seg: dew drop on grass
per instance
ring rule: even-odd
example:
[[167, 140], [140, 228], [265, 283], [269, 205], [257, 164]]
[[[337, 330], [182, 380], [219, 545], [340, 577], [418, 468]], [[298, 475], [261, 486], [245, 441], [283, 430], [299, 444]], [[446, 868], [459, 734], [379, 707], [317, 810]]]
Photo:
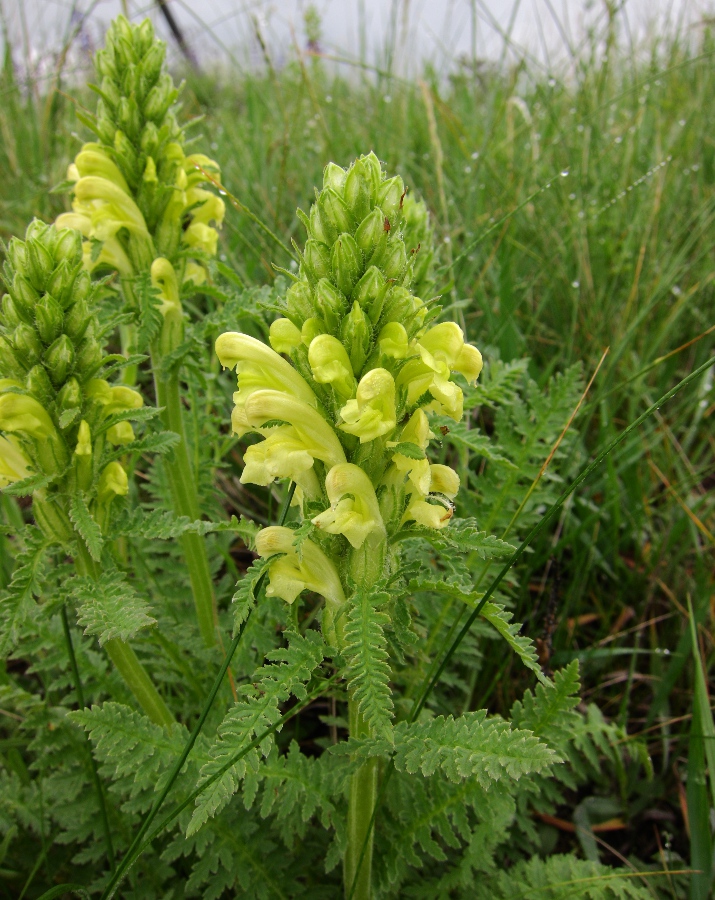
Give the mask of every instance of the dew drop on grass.
[[567, 177], [569, 174], [569, 170], [567, 169], [565, 169], [561, 171], [561, 176], [563, 177]]
[[476, 161], [479, 157], [479, 153], [480, 152], [476, 151], [471, 154], [471, 158]]
[[468, 165], [464, 167], [464, 171], [466, 174], [470, 174], [472, 170], [471, 166]]
[[577, 289], [580, 287], [580, 283], [578, 280], [574, 280], [571, 285], [573, 287], [571, 288]]
[[573, 201], [574, 200], [575, 200], [577, 195], [575, 193], [571, 193], [570, 195], [569, 193], [569, 199]]

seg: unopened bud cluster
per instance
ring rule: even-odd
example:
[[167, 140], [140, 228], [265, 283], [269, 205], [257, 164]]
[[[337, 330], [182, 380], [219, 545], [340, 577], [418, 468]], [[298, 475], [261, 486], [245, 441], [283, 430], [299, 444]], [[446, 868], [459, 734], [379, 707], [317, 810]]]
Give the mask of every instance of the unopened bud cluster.
[[174, 112], [178, 91], [165, 66], [166, 45], [156, 39], [149, 19], [135, 26], [119, 15], [108, 29], [105, 48], [95, 54], [99, 99], [95, 116], [77, 114], [97, 135], [97, 142], [85, 144], [68, 169], [68, 179], [74, 183], [73, 212], [60, 216], [58, 224], [79, 229], [88, 240], [85, 246], [85, 265], [90, 269], [103, 265], [118, 270], [125, 278], [147, 269], [156, 257], [167, 257], [179, 268], [182, 279], [201, 283], [207, 275], [202, 263], [216, 252], [218, 233], [225, 212], [222, 198], [200, 186], [219, 175], [219, 166], [203, 154], [186, 155], [183, 148], [185, 137]]
[[[2, 278], [7, 292], [3, 295], [0, 322], [0, 429], [4, 433], [0, 445], [0, 483], [1, 487], [36, 474], [52, 478], [51, 494], [76, 490], [96, 492], [96, 503], [105, 510], [112, 498], [127, 491], [127, 475], [116, 461], [99, 470], [95, 464], [106, 441], [120, 445], [135, 439], [131, 425], [127, 421], [101, 428], [111, 414], [143, 405], [141, 395], [127, 388], [111, 386], [97, 375], [104, 358], [93, 307], [96, 291], [83, 267], [82, 236], [77, 231], [48, 226], [35, 219], [28, 227], [24, 241], [14, 238], [8, 244]], [[67, 527], [62, 530], [57, 523], [49, 526], [55, 537], [67, 540], [69, 526], [60, 509], [58, 514]], [[36, 513], [42, 509], [42, 498], [37, 498]]]
[[250, 336], [231, 332], [220, 337], [215, 347], [222, 365], [237, 369], [239, 379], [231, 425], [238, 436], [255, 431], [265, 439], [248, 447], [241, 481], [265, 486], [282, 477], [295, 481], [302, 512], [316, 526], [315, 541], [302, 540], [300, 553], [293, 546], [291, 529], [268, 527], [259, 535], [258, 550], [262, 556], [283, 554], [271, 567], [271, 592], [291, 602], [305, 586], [324, 594], [329, 608], [341, 606], [348, 580], [373, 582], [385, 572], [387, 539], [397, 531], [415, 524], [439, 530], [448, 524], [459, 485], [457, 473], [447, 466], [430, 464], [426, 452], [431, 438], [430, 413], [462, 419], [463, 392], [452, 376], [458, 372], [469, 382], [477, 379], [483, 363], [479, 351], [466, 342], [456, 323], [429, 324], [435, 312], [409, 290], [418, 253], [403, 241], [405, 188], [399, 175], [387, 179], [375, 154], [358, 159], [347, 171], [331, 163], [325, 170], [323, 187], [308, 215], [299, 212], [308, 232], [298, 277], [287, 293], [285, 315], [270, 326], [270, 348]]

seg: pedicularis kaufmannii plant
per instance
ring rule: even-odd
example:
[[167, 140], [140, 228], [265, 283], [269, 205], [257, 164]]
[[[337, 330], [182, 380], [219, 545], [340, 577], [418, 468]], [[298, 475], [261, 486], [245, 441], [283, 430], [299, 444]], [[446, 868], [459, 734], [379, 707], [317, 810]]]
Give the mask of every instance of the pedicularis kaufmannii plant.
[[[185, 337], [183, 299], [200, 292], [211, 268], [225, 205], [205, 184], [218, 178], [218, 165], [201, 154], [186, 155], [184, 130], [176, 120], [176, 91], [149, 22], [136, 26], [119, 17], [95, 59], [100, 98], [95, 116], [82, 115], [98, 140], [83, 146], [68, 171], [73, 207], [51, 226], [36, 221], [6, 248], [0, 338], [0, 485], [16, 561], [0, 595], [0, 649], [30, 663], [16, 680], [0, 671], [0, 700], [22, 711], [9, 719], [31, 745], [32, 770], [0, 758], [0, 861], [12, 879], [15, 858], [35, 877], [38, 840], [43, 842], [51, 897], [61, 876], [110, 900], [133, 865], [132, 897], [335, 897], [343, 889], [347, 900], [411, 896], [491, 899], [531, 895], [553, 884], [584, 885], [584, 898], [644, 897], [641, 887], [612, 873], [600, 887], [601, 867], [569, 855], [540, 858], [544, 848], [532, 814], [554, 815], [567, 787], [597, 776], [601, 753], [620, 761], [620, 734], [594, 709], [578, 714], [578, 664], [547, 678], [532, 646], [503, 606], [477, 592], [493, 560], [509, 556], [514, 548], [453, 513], [459, 500], [506, 532], [521, 514], [531, 527], [558, 495], [539, 477], [544, 448], [553, 446], [581, 391], [579, 370], [571, 369], [545, 393], [526, 380], [524, 361], [490, 367], [490, 381], [478, 384], [483, 357], [432, 298], [433, 231], [424, 202], [410, 198], [400, 176], [388, 177], [372, 151], [344, 169], [330, 162], [310, 213], [297, 212], [308, 232], [297, 275], [259, 310], [246, 290]], [[200, 521], [196, 473], [189, 462], [179, 370], [187, 357], [203, 372], [193, 382], [195, 442], [210, 441], [214, 462], [241, 455], [241, 482], [284, 502], [279, 525]], [[504, 719], [473, 708], [481, 645], [469, 628], [479, 614], [541, 682]], [[211, 530], [238, 533], [255, 555], [230, 603], [236, 572], [230, 541], [208, 551], [201, 535]], [[256, 331], [222, 333], [214, 345], [219, 362], [239, 375], [229, 429], [229, 381], [197, 336], [216, 335], [234, 315]], [[180, 539], [198, 618], [181, 608], [185, 577], [154, 541]], [[449, 462], [469, 446], [490, 461], [466, 490]], [[497, 408], [494, 438], [469, 429], [463, 420], [464, 402]], [[167, 431], [134, 434], [160, 410], [147, 406], [137, 386], [149, 374]], [[199, 410], [209, 380], [228, 389], [222, 414]], [[216, 675], [213, 645], [232, 617], [234, 638]], [[75, 654], [68, 608], [85, 631]], [[11, 496], [33, 496], [29, 523]], [[106, 356], [105, 343], [118, 331], [123, 353]], [[155, 486], [165, 475], [170, 487], [170, 511]], [[221, 683], [230, 663], [235, 674], [232, 697]], [[77, 724], [87, 730], [94, 754], [77, 741]], [[96, 636], [115, 666], [95, 651]], [[161, 468], [146, 457], [164, 453]]]
[[[433, 435], [428, 414], [447, 415], [459, 423], [463, 413], [463, 395], [454, 373], [473, 383], [481, 372], [482, 358], [455, 323], [429, 324], [437, 312], [409, 291], [414, 264], [402, 238], [405, 187], [400, 176], [387, 178], [374, 152], [357, 160], [347, 171], [332, 163], [326, 167], [323, 187], [304, 222], [309, 236], [301, 256], [300, 277], [287, 292], [285, 316], [270, 325], [270, 348], [248, 335], [230, 332], [218, 338], [215, 349], [222, 365], [238, 369], [238, 385], [231, 425], [238, 436], [257, 431], [265, 439], [247, 448], [242, 481], [263, 486], [285, 477], [296, 484], [296, 497], [305, 526], [298, 531], [274, 525], [261, 531], [255, 544], [261, 557], [270, 558], [268, 593], [292, 603], [305, 588], [324, 596], [321, 632], [329, 645], [349, 655], [361, 647], [367, 622], [352, 612], [377, 601], [400, 570], [399, 539], [409, 537], [413, 526], [437, 530], [447, 527], [459, 487], [458, 473], [446, 465], [431, 464], [426, 453]], [[373, 813], [378, 785], [378, 762], [373, 758], [358, 767], [350, 783], [345, 864], [345, 887], [357, 898], [370, 896], [372, 848], [369, 843], [358, 875], [358, 864]], [[378, 695], [368, 673], [358, 666], [348, 683], [349, 730], [351, 738], [391, 737], [389, 692]]]
[[[157, 406], [162, 407], [164, 425], [182, 438], [165, 464], [175, 512], [196, 521], [200, 516], [195, 476], [188, 458], [178, 367], [166, 365], [183, 341], [182, 287], [203, 284], [207, 275], [205, 264], [216, 252], [218, 233], [224, 214], [224, 200], [203, 186], [219, 174], [218, 164], [201, 153], [184, 153], [185, 133], [174, 114], [178, 91], [165, 67], [165, 44], [156, 40], [149, 19], [135, 27], [120, 16], [108, 30], [105, 48], [95, 55], [99, 99], [95, 116], [80, 113], [80, 118], [97, 135], [97, 142], [85, 144], [68, 169], [68, 181], [72, 184], [73, 212], [61, 215], [56, 224], [77, 229], [84, 235], [85, 264], [89, 270], [112, 268], [119, 274], [127, 311], [135, 317], [120, 328], [125, 352], [136, 352], [137, 320], [149, 340]], [[217, 643], [215, 601], [203, 537], [189, 532], [181, 537], [192, 587], [200, 631], [208, 647]], [[133, 381], [135, 365], [125, 369], [125, 380]]]

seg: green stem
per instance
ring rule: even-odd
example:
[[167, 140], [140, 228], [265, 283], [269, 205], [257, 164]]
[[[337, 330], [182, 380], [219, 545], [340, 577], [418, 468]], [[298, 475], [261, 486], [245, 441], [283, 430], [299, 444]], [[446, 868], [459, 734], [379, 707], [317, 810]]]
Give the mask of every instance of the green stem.
[[[347, 829], [347, 845], [344, 866], [344, 879], [345, 897], [351, 900], [368, 900], [372, 896], [371, 881], [374, 832], [371, 827], [378, 789], [378, 759], [369, 759], [350, 778]], [[355, 701], [350, 698], [348, 707], [350, 737], [370, 737], [371, 730], [359, 712]]]
[[[182, 413], [179, 378], [176, 372], [163, 380], [160, 373], [161, 359], [158, 353], [153, 353], [152, 357], [157, 401], [157, 406], [164, 407], [163, 418], [165, 427], [180, 436], [181, 441], [174, 449], [173, 458], [163, 460], [168, 479], [175, 513], [179, 516], [186, 516], [195, 521], [200, 518], [200, 512], [196, 484], [189, 458]], [[211, 576], [204, 538], [196, 534], [183, 534], [180, 540], [189, 573], [200, 633], [207, 647], [217, 645], [217, 612]]]
[[[92, 752], [89, 735], [85, 735], [93, 781], [98, 801], [108, 859], [111, 871], [115, 872], [115, 858], [102, 784], [99, 775], [95, 759]], [[85, 708], [85, 702], [82, 685], [71, 635], [67, 614], [66, 607], [62, 605], [61, 616], [63, 628], [78, 705], [81, 709]]]
[[[170, 726], [175, 720], [142, 664], [129, 644], [118, 638], [107, 640], [104, 646], [111, 660], [123, 678], [144, 712], [154, 723], [163, 726]], [[91, 557], [81, 541], [77, 541], [78, 552], [74, 562], [79, 573], [95, 579], [99, 577], [99, 566]]]

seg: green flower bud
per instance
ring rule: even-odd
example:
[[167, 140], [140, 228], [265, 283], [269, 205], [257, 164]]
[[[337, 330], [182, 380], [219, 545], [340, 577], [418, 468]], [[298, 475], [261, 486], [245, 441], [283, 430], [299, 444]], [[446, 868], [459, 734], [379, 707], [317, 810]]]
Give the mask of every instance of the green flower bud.
[[286, 318], [279, 318], [271, 324], [269, 332], [269, 341], [272, 348], [278, 353], [283, 353], [290, 354], [301, 344], [302, 338], [301, 332], [292, 321]]
[[30, 281], [34, 288], [39, 291], [44, 290], [46, 283], [54, 268], [54, 262], [52, 256], [46, 247], [38, 240], [27, 240], [26, 245], [27, 259], [26, 270]]
[[0, 335], [0, 373], [15, 376], [23, 377], [27, 371], [27, 367], [21, 362], [10, 339], [4, 335]]
[[397, 239], [390, 242], [380, 262], [381, 267], [387, 279], [398, 278], [404, 271], [407, 265], [407, 258], [404, 244], [401, 240]]
[[66, 513], [52, 500], [41, 500], [34, 496], [32, 507], [32, 512], [36, 523], [46, 537], [61, 544], [67, 544], [73, 539], [74, 535], [73, 527]]
[[327, 187], [320, 195], [317, 203], [324, 232], [331, 242], [342, 232], [352, 231], [354, 226], [353, 218], [345, 203], [335, 190]]
[[156, 46], [153, 25], [150, 19], [145, 18], [134, 31], [134, 42], [138, 55], [141, 57], [149, 52]]
[[357, 221], [361, 221], [366, 216], [370, 209], [371, 193], [372, 186], [369, 169], [365, 165], [362, 160], [358, 159], [349, 170], [346, 180], [343, 193], [345, 204]]
[[55, 391], [51, 383], [45, 367], [41, 364], [36, 364], [29, 372], [26, 379], [26, 386], [29, 391], [39, 402], [45, 406], [50, 404], [55, 398]]
[[24, 269], [26, 264], [27, 254], [25, 243], [14, 236], [10, 241], [7, 250], [7, 255], [13, 269], [18, 270]]
[[316, 336], [327, 333], [327, 329], [323, 321], [315, 317], [307, 318], [301, 329], [301, 335], [302, 343], [308, 348]]
[[34, 321], [34, 309], [39, 299], [39, 294], [32, 286], [26, 277], [17, 271], [13, 279], [12, 290], [12, 294], [15, 300], [18, 311], [24, 320], [29, 321]]
[[141, 149], [147, 156], [156, 157], [160, 141], [158, 129], [153, 122], [147, 122], [144, 127], [140, 143]]
[[114, 139], [114, 146], [121, 165], [121, 170], [131, 175], [130, 180], [137, 177], [139, 169], [139, 162], [137, 154], [132, 143], [122, 130], [117, 130]]
[[333, 239], [337, 236], [337, 233], [328, 234], [325, 230], [321, 219], [320, 210], [317, 203], [311, 206], [310, 214], [307, 227], [309, 239], [311, 237], [320, 242], [326, 244], [331, 244]]
[[109, 146], [113, 145], [114, 138], [116, 133], [116, 126], [110, 116], [105, 110], [105, 105], [101, 99], [97, 106], [96, 133], [102, 143]]
[[347, 301], [344, 295], [334, 287], [334, 285], [326, 278], [321, 278], [318, 282], [315, 289], [316, 302], [320, 313], [331, 331], [337, 331], [340, 319], [347, 307]]
[[330, 265], [330, 251], [327, 246], [313, 239], [309, 239], [306, 243], [304, 251], [304, 262], [307, 273], [312, 280], [317, 282], [320, 278], [329, 277], [331, 272]]
[[114, 78], [112, 78], [105, 76], [101, 82], [100, 89], [106, 103], [115, 109], [117, 106], [121, 98], [121, 94]]
[[349, 233], [343, 233], [334, 243], [331, 254], [331, 264], [335, 281], [338, 287], [346, 296], [350, 296], [353, 288], [362, 272], [363, 261], [361, 252], [354, 238]]
[[339, 166], [330, 161], [324, 169], [323, 178], [323, 188], [331, 188], [341, 195], [344, 187], [347, 176], [347, 172]]
[[72, 298], [75, 303], [83, 301], [88, 299], [92, 288], [90, 275], [85, 271], [81, 271], [77, 277], [74, 283], [72, 294]]
[[16, 328], [13, 334], [13, 341], [16, 354], [21, 361], [28, 369], [37, 363], [41, 361], [44, 348], [40, 339], [35, 329], [31, 326], [21, 322]]
[[354, 301], [351, 312], [343, 320], [341, 326], [341, 338], [347, 349], [353, 371], [357, 376], [361, 373], [371, 348], [372, 336], [372, 330], [369, 320], [357, 301]]
[[400, 176], [395, 176], [383, 182], [382, 182], [379, 188], [377, 198], [377, 203], [392, 224], [400, 211], [402, 206], [402, 200], [405, 192], [404, 183]]
[[28, 224], [26, 229], [25, 242], [32, 240], [36, 240], [42, 243], [46, 237], [51, 237], [47, 234], [50, 227], [39, 219], [35, 218]]
[[132, 141], [139, 139], [142, 123], [142, 117], [136, 102], [134, 98], [123, 96], [120, 101], [117, 108], [117, 122], [120, 127]]
[[148, 93], [144, 102], [144, 106], [143, 111], [146, 118], [160, 123], [164, 118], [168, 111], [170, 106], [176, 101], [177, 93], [170, 75], [163, 73], [157, 82]]
[[370, 310], [376, 305], [382, 306], [382, 302], [387, 288], [387, 283], [384, 276], [376, 266], [370, 266], [354, 288], [352, 295], [352, 299], [357, 301], [361, 307]]
[[380, 208], [376, 208], [363, 219], [358, 228], [355, 235], [355, 240], [362, 251], [368, 256], [374, 252], [384, 238], [386, 233], [385, 228], [385, 217]]
[[416, 307], [416, 299], [406, 288], [399, 286], [393, 286], [387, 293], [385, 299], [383, 309], [383, 320], [385, 323], [393, 321], [403, 323], [406, 327], [411, 323]]
[[[76, 229], [58, 229], [54, 252], [54, 261], [61, 264], [64, 260], [71, 267], [82, 264], [82, 236]], [[53, 295], [57, 297], [57, 292], [48, 285], [48, 289], [52, 290]]]
[[364, 168], [364, 170], [369, 178], [371, 186], [371, 196], [372, 202], [377, 202], [378, 191], [382, 180], [382, 165], [373, 150], [368, 154], [360, 158]]
[[37, 305], [35, 310], [36, 320], [36, 328], [44, 344], [48, 345], [52, 343], [62, 330], [63, 322], [63, 313], [62, 308], [58, 302], [47, 292]]
[[76, 363], [77, 372], [84, 378], [89, 377], [95, 372], [102, 362], [103, 354], [100, 346], [94, 338], [88, 336], [82, 343], [77, 354]]
[[76, 345], [83, 337], [92, 318], [85, 300], [79, 300], [70, 307], [65, 319], [64, 330]]
[[[21, 322], [27, 320], [23, 317], [27, 314], [24, 308], [18, 308], [18, 306], [9, 294], [4, 294], [2, 300], [2, 320], [5, 327], [11, 329], [17, 326]], [[19, 310], [22, 309], [22, 314]]]
[[309, 285], [303, 281], [298, 281], [291, 285], [287, 292], [286, 298], [287, 303], [286, 312], [287, 317], [298, 327], [302, 327], [303, 322], [314, 315], [315, 311], [312, 295]]
[[[71, 257], [62, 260], [57, 267], [49, 279], [47, 285], [47, 290], [58, 303], [62, 309], [66, 309], [72, 296], [72, 289], [75, 282], [76, 268], [74, 261], [70, 261]], [[70, 233], [79, 235], [79, 232], [67, 232]]]
[[126, 96], [130, 96], [137, 93], [138, 89], [138, 74], [136, 65], [130, 63], [124, 70], [122, 74], [121, 85], [122, 94]]
[[99, 49], [94, 56], [94, 65], [98, 75], [114, 80], [116, 77], [116, 70], [108, 52], [106, 49]]
[[165, 46], [162, 41], [153, 43], [144, 56], [139, 65], [140, 89], [141, 95], [145, 97], [148, 92], [157, 80], [161, 72], [165, 57]]
[[66, 334], [62, 334], [51, 346], [45, 354], [45, 364], [49, 370], [50, 376], [55, 386], [59, 386], [64, 383], [67, 377], [70, 373], [75, 363], [75, 354], [74, 347], [71, 340]]
[[70, 409], [82, 407], [82, 391], [76, 378], [70, 377], [65, 383], [57, 395], [57, 403], [60, 410], [64, 411]]

